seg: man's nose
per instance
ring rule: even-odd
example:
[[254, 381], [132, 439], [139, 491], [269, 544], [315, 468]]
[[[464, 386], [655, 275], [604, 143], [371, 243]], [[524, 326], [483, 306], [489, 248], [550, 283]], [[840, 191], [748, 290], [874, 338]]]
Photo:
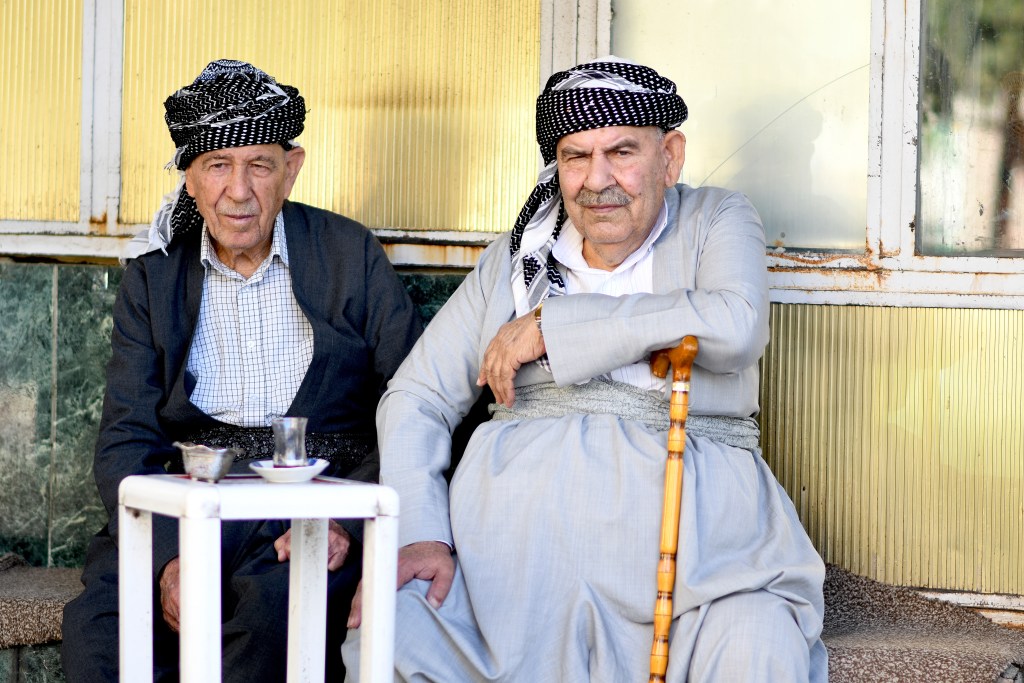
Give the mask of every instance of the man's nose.
[[584, 180], [584, 187], [589, 190], [598, 193], [615, 183], [613, 175], [611, 164], [605, 155], [596, 154], [591, 157], [586, 176]]
[[229, 178], [226, 190], [228, 197], [235, 201], [243, 201], [249, 198], [251, 194], [251, 185], [249, 176], [244, 166], [242, 167], [234, 167]]

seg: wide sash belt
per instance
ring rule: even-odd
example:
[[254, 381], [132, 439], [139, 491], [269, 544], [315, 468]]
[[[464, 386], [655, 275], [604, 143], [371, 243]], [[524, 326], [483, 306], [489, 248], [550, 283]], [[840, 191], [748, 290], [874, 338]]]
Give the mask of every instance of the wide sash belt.
[[[543, 383], [516, 388], [516, 400], [511, 409], [499, 404], [491, 404], [490, 410], [494, 420], [519, 420], [582, 414], [608, 414], [643, 423], [656, 430], [667, 431], [669, 427], [669, 403], [660, 392], [644, 390], [629, 384], [601, 378], [596, 378], [586, 383], [560, 387], [553, 383]], [[703, 437], [735, 447], [751, 450], [759, 448], [759, 425], [753, 417], [739, 417], [689, 414], [686, 425], [687, 435]]]

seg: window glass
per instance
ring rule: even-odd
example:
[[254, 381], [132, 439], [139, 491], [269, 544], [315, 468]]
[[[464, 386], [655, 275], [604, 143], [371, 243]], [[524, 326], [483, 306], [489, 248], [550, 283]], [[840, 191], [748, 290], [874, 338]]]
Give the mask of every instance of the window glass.
[[1024, 246], [1024, 108], [1020, 105], [1024, 81], [1024, 3], [1019, 0], [935, 0], [922, 3], [922, 74], [920, 92], [920, 176], [918, 250], [929, 255], [963, 255], [1020, 256]]
[[175, 89], [188, 83], [214, 58], [248, 59], [282, 82], [299, 88], [308, 108], [305, 132], [298, 138], [308, 153], [291, 198], [345, 214], [371, 227], [419, 229], [503, 231], [509, 229], [537, 177], [538, 157], [532, 138], [540, 59], [539, 3], [492, 0], [351, 2], [344, 0], [293, 0], [286, 2], [239, 0], [183, 0], [162, 3], [126, 0], [123, 116], [121, 221], [127, 223], [149, 223], [162, 195], [174, 187], [177, 176], [160, 171], [175, 151], [163, 121], [163, 100]]
[[770, 0], [692, 0], [670, 4], [659, 0], [633, 0], [616, 3], [612, 27], [612, 44], [615, 54], [650, 65], [675, 81], [691, 112], [682, 129], [689, 140], [682, 180], [691, 185], [717, 185], [746, 192], [763, 218], [770, 247], [863, 251], [866, 237], [870, 38], [870, 2], [826, 2], [802, 0], [781, 3]]

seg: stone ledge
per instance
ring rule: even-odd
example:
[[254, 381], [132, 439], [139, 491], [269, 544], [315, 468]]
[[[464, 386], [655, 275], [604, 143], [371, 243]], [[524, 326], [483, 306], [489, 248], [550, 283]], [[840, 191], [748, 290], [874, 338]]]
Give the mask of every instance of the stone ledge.
[[[46, 568], [23, 566], [9, 566], [5, 569], [0, 569], [0, 649], [59, 641], [62, 637], [61, 625], [64, 605], [84, 590], [80, 580], [81, 568]], [[0, 558], [0, 568], [5, 564], [13, 564], [6, 557]]]

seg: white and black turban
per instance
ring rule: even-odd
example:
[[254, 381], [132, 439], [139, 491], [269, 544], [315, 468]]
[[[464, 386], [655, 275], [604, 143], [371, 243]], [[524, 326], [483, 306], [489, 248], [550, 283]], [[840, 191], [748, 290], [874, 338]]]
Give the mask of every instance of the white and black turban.
[[[550, 77], [536, 104], [537, 139], [545, 165], [539, 176], [537, 184], [519, 214], [511, 233], [512, 283], [518, 316], [532, 310], [550, 293], [564, 292], [564, 283], [551, 255], [551, 250], [566, 219], [566, 215], [559, 187], [555, 154], [558, 140], [573, 133], [610, 126], [656, 126], [666, 131], [679, 127], [687, 118], [687, 107], [676, 91], [675, 84], [648, 67], [610, 56], [556, 73]], [[543, 271], [547, 277], [538, 277]]]
[[212, 150], [261, 144], [281, 144], [287, 148], [303, 130], [306, 111], [304, 100], [295, 87], [278, 84], [272, 77], [249, 63], [233, 60], [217, 60], [207, 65], [193, 83], [176, 91], [164, 101], [166, 123], [177, 150], [168, 167], [175, 166], [182, 175], [175, 190], [166, 197], [145, 236], [139, 235], [129, 248], [129, 257], [166, 246], [173, 237], [201, 228], [203, 221], [194, 200], [185, 190], [183, 173], [197, 156]]

